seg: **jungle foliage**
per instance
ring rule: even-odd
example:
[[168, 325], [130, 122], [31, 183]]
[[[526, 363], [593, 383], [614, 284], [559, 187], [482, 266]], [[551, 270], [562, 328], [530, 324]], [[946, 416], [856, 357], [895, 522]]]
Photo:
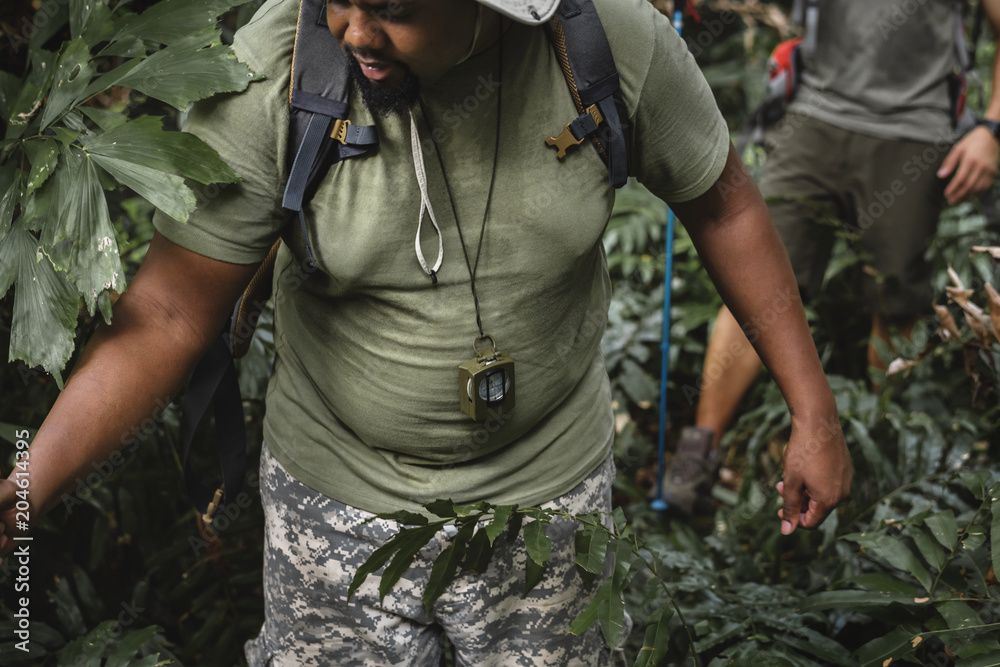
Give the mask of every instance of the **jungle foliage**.
[[[888, 661], [965, 667], [1000, 664], [1000, 592], [996, 574], [1000, 551], [1000, 408], [1000, 321], [996, 248], [1000, 243], [996, 206], [970, 202], [948, 209], [927, 251], [935, 266], [936, 315], [923, 321], [912, 341], [895, 340], [900, 359], [874, 392], [865, 369], [866, 322], [850, 284], [864, 264], [847, 234], [838, 240], [823, 294], [807, 310], [835, 394], [856, 470], [853, 494], [816, 532], [781, 536], [777, 519], [780, 454], [789, 424], [785, 404], [765, 373], [744, 401], [739, 419], [723, 440], [728, 452], [722, 480], [713, 490], [713, 512], [690, 522], [659, 515], [648, 507], [655, 474], [664, 278], [664, 204], [633, 183], [620, 193], [604, 242], [616, 289], [603, 346], [617, 414], [615, 515], [582, 517], [577, 556], [583, 577], [594, 575], [607, 554], [614, 554], [614, 572], [574, 630], [596, 622], [609, 640], [618, 639], [626, 610], [635, 623], [625, 648], [636, 665], [886, 665]], [[217, 26], [215, 18], [238, 2], [223, 0], [47, 0], [19, 0], [0, 8], [0, 123], [0, 297], [0, 344], [9, 346], [11, 363], [0, 371], [0, 469], [10, 472], [24, 428], [32, 435], [54, 400], [78, 343], [111, 314], [111, 292], [124, 289], [150, 242], [154, 205], [182, 219], [197, 202], [196, 186], [235, 178], [206, 146], [172, 131], [189, 101], [246, 86], [251, 76], [220, 41], [260, 3], [246, 4]], [[253, 473], [237, 509], [206, 528], [185, 498], [177, 450], [178, 414], [171, 403], [127, 435], [121, 455], [96, 466], [65, 501], [32, 529], [30, 654], [16, 648], [18, 571], [9, 560], [0, 567], [0, 665], [243, 665], [242, 643], [256, 634], [262, 620], [261, 560], [262, 517]], [[788, 3], [698, 2], [702, 20], [685, 23], [685, 35], [734, 129], [761, 95], [767, 52], [788, 32]], [[692, 415], [703, 380], [701, 362], [708, 330], [721, 303], [682, 227], [677, 227], [671, 283], [668, 448]], [[458, 507], [442, 501], [432, 508], [466, 538], [443, 561], [427, 593], [429, 601], [460, 568], [480, 569], [494, 542], [519, 533], [527, 542], [526, 587], [547, 560], [543, 524], [554, 516], [539, 508]], [[271, 344], [271, 323], [265, 315], [250, 355], [240, 362], [249, 436], [257, 455]], [[402, 573], [409, 547], [395, 539], [358, 578], [385, 565], [383, 586]], [[211, 476], [215, 466], [210, 429], [199, 435], [195, 466]], [[753, 148], [744, 155], [753, 172], [766, 157]], [[990, 63], [993, 45], [983, 43], [978, 62]], [[427, 519], [399, 517], [419, 529]]]

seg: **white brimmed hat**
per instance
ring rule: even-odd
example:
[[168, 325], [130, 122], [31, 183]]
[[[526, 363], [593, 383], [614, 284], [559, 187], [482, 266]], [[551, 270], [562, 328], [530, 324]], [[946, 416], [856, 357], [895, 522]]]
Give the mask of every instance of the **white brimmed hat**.
[[538, 25], [547, 22], [555, 12], [561, 0], [477, 0], [482, 4], [518, 22], [530, 25]]

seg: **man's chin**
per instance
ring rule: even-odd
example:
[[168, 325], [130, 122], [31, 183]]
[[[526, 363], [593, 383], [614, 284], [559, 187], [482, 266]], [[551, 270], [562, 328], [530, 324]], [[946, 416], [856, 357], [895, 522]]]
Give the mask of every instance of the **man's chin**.
[[365, 76], [360, 65], [354, 57], [348, 57], [349, 71], [352, 78], [357, 84], [366, 107], [374, 114], [378, 115], [407, 114], [415, 105], [420, 93], [419, 79], [403, 65], [402, 81], [395, 83], [391, 80], [397, 77], [392, 77], [384, 81], [374, 81]]

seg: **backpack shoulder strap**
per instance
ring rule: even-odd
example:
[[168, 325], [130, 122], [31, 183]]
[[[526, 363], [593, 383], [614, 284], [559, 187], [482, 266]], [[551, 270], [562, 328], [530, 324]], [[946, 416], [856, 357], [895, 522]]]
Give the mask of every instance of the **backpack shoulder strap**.
[[562, 0], [556, 13], [547, 25], [550, 37], [580, 116], [567, 124], [559, 136], [550, 136], [545, 143], [556, 148], [560, 159], [565, 156], [566, 148], [580, 143], [588, 136], [593, 135], [599, 152], [607, 165], [611, 184], [617, 188], [624, 186], [628, 176], [628, 150], [630, 131], [627, 112], [621, 93], [618, 71], [603, 26], [591, 0]]
[[348, 119], [349, 73], [347, 55], [329, 30], [326, 20], [326, 2], [322, 0], [302, 0], [298, 18], [289, 84], [289, 132], [287, 161], [289, 175], [282, 203], [285, 209], [298, 213], [310, 266], [315, 265], [303, 210], [304, 204], [309, 200], [332, 163], [363, 154], [377, 145], [378, 139], [374, 126], [355, 126]]

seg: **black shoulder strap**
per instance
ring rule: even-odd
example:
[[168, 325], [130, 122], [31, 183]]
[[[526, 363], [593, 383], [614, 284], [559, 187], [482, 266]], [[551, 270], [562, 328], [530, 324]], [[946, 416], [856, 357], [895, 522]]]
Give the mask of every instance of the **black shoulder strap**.
[[560, 137], [551, 137], [545, 141], [559, 150], [559, 157], [563, 156], [568, 145], [580, 143], [586, 136], [595, 135], [598, 142], [598, 148], [607, 164], [611, 184], [618, 189], [624, 185], [628, 176], [628, 150], [630, 129], [627, 111], [622, 98], [618, 72], [603, 26], [591, 0], [563, 0], [549, 25], [550, 35], [581, 116], [566, 125]]
[[375, 126], [354, 126], [348, 119], [349, 73], [347, 55], [329, 30], [326, 20], [326, 0], [302, 0], [298, 19], [289, 86], [290, 123], [286, 164], [290, 165], [288, 180], [282, 202], [283, 207], [298, 214], [310, 266], [315, 265], [303, 209], [331, 165], [341, 160], [363, 154], [378, 144]]
[[[207, 523], [211, 523], [213, 513], [235, 501], [242, 487], [246, 464], [245, 422], [234, 360], [246, 353], [257, 317], [270, 296], [271, 280], [278, 243], [276, 243], [234, 309], [223, 333], [198, 364], [185, 394], [181, 418], [181, 449], [188, 495]], [[374, 126], [354, 126], [348, 119], [349, 78], [347, 56], [327, 27], [324, 0], [301, 0], [292, 61], [289, 90], [290, 113], [287, 163], [289, 176], [282, 204], [284, 208], [298, 214], [310, 267], [315, 263], [303, 209], [332, 163], [364, 153], [378, 144]], [[213, 405], [223, 483], [214, 493], [200, 482], [190, 469], [189, 454], [197, 426], [209, 405]]]

